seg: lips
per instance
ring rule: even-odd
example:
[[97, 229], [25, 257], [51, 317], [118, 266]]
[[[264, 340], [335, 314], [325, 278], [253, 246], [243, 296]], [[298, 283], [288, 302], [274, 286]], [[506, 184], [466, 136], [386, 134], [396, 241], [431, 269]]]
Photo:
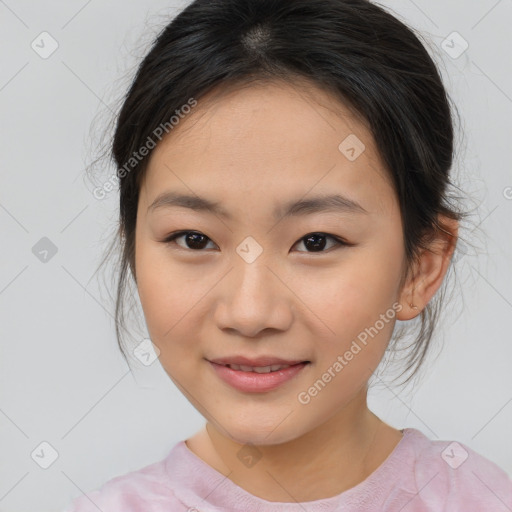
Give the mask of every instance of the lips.
[[250, 366], [233, 364], [224, 365], [233, 370], [247, 372], [264, 373], [268, 373], [277, 371], [288, 368], [292, 365], [278, 365], [280, 364], [258, 367], [260, 366]]
[[308, 360], [292, 359], [286, 359], [269, 356], [262, 356], [255, 358], [250, 358], [243, 356], [230, 356], [222, 358], [211, 359], [210, 362], [229, 367], [236, 370], [247, 371], [258, 371], [258, 369], [271, 368], [271, 371], [275, 371], [283, 367], [287, 367], [309, 362]]
[[219, 359], [208, 360], [216, 375], [223, 381], [239, 391], [250, 393], [262, 393], [275, 390], [304, 372], [305, 368], [309, 366], [310, 361], [292, 360], [288, 360], [272, 357], [262, 357], [250, 359], [242, 356], [236, 356]]

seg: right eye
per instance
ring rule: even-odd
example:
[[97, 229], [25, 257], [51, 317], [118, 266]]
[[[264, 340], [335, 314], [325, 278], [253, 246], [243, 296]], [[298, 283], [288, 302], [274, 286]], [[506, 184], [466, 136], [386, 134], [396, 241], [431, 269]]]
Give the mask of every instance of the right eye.
[[[181, 248], [187, 250], [200, 251], [205, 248], [205, 245], [208, 240], [210, 240], [207, 236], [199, 232], [193, 231], [181, 231], [170, 234], [162, 243], [169, 244], [176, 244]], [[184, 237], [184, 245], [176, 242], [176, 240], [183, 238]]]

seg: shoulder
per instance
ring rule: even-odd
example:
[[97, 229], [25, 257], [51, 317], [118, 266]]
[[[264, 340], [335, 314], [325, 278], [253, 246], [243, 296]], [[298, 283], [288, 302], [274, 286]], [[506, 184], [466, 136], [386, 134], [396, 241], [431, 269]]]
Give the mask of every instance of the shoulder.
[[489, 460], [463, 443], [452, 441], [431, 440], [417, 429], [406, 429], [409, 440], [408, 449], [414, 483], [415, 492], [411, 497], [411, 502], [414, 501], [429, 510], [452, 512], [461, 511], [465, 512], [486, 510], [496, 512], [510, 512], [512, 508], [512, 481], [505, 471]]
[[165, 467], [166, 459], [153, 463], [142, 468], [116, 477], [108, 481], [99, 488], [76, 498], [63, 512], [97, 512], [101, 510], [105, 512], [132, 512], [144, 510], [149, 510], [156, 512], [160, 512], [160, 508], [148, 508], [148, 505], [158, 504], [163, 506], [162, 510], [168, 510], [170, 505], [177, 503], [173, 491], [167, 485]]

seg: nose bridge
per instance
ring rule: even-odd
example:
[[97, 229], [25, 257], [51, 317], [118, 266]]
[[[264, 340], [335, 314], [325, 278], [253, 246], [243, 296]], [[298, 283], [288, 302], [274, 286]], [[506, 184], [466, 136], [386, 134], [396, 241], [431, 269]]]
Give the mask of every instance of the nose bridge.
[[246, 302], [250, 304], [258, 300], [262, 305], [268, 302], [271, 297], [270, 291], [275, 285], [274, 281], [276, 278], [270, 270], [269, 267], [276, 264], [272, 260], [271, 255], [272, 251], [267, 247], [262, 246], [256, 239], [251, 236], [247, 236], [236, 248], [236, 253], [233, 258], [233, 277], [235, 283], [232, 289], [234, 297], [242, 305]]
[[231, 291], [231, 307], [239, 309], [241, 313], [254, 316], [269, 311], [273, 306], [273, 302], [278, 299], [279, 292], [276, 288], [275, 283], [276, 278], [268, 267], [272, 264], [266, 256], [262, 254], [255, 261], [249, 262], [240, 257], [234, 264], [233, 275], [232, 277], [234, 281]]
[[271, 270], [272, 262], [262, 253], [253, 261], [247, 260], [242, 256], [236, 255], [233, 263], [234, 267], [230, 273], [223, 289], [221, 303], [217, 313], [219, 327], [236, 329], [247, 336], [254, 336], [261, 330], [268, 328], [285, 329], [290, 320], [291, 316], [285, 287]]

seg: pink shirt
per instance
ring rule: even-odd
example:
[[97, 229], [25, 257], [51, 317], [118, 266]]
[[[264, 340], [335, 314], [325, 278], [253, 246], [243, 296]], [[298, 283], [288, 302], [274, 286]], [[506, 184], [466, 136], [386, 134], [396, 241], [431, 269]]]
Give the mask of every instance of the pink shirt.
[[512, 512], [512, 481], [506, 473], [492, 462], [462, 444], [446, 441], [430, 441], [419, 429], [405, 428], [403, 437], [389, 456], [370, 476], [354, 487], [334, 497], [301, 503], [288, 503], [270, 502], [250, 494], [207, 464], [192, 452], [183, 440], [174, 446], [166, 458], [161, 461], [110, 480], [99, 489], [78, 498], [64, 512], [145, 512], [211, 512], [216, 511], [285, 512], [335, 512]]

